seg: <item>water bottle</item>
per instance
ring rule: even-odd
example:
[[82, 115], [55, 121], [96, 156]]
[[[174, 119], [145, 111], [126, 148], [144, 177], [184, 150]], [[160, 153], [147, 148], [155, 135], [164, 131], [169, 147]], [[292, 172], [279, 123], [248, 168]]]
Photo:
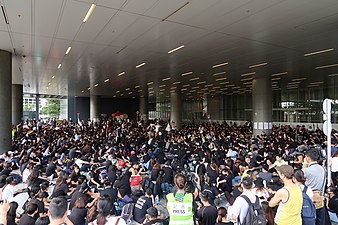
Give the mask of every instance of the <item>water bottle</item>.
[[155, 205], [158, 205], [159, 201], [159, 199], [158, 194], [155, 198]]

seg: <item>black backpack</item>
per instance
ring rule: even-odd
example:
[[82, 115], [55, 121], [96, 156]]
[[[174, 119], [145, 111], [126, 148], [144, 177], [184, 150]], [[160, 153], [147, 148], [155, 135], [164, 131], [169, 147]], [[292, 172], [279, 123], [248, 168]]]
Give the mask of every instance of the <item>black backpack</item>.
[[239, 221], [239, 225], [266, 225], [267, 223], [265, 215], [263, 210], [260, 204], [259, 198], [256, 195], [256, 199], [255, 203], [252, 203], [248, 197], [244, 195], [239, 196], [243, 198], [244, 198], [246, 202], [247, 202], [249, 206], [247, 214], [244, 219], [244, 221]]

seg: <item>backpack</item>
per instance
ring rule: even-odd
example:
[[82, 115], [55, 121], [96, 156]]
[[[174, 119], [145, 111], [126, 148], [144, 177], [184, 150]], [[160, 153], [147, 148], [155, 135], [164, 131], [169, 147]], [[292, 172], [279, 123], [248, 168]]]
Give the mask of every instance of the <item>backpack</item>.
[[132, 223], [133, 213], [134, 208], [135, 204], [133, 203], [129, 203], [127, 204], [122, 208], [121, 217], [121, 218], [125, 220], [126, 224], [130, 224]]
[[302, 192], [303, 200], [302, 210], [301, 213], [302, 221], [302, 225], [311, 225], [315, 224], [316, 220], [316, 210], [312, 201], [306, 193], [306, 192], [308, 188], [307, 186], [304, 186], [304, 188]]
[[154, 190], [154, 184], [148, 176], [146, 177], [145, 177], [142, 183], [142, 188], [145, 194], [146, 189], [149, 188], [152, 190]]
[[245, 217], [243, 222], [239, 221], [239, 224], [242, 225], [265, 225], [267, 224], [265, 215], [263, 210], [260, 204], [259, 198], [256, 195], [256, 199], [255, 203], [252, 203], [248, 197], [244, 195], [239, 196], [243, 198], [244, 198], [246, 202], [247, 202], [249, 206], [248, 211]]

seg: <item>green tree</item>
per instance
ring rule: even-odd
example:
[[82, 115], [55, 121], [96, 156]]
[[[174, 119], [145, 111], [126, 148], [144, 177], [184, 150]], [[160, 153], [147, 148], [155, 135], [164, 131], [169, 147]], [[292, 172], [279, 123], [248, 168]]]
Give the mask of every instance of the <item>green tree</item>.
[[48, 115], [50, 117], [59, 117], [60, 113], [60, 100], [56, 99], [47, 99], [47, 101], [46, 106], [45, 106], [41, 109], [41, 113], [44, 115]]
[[35, 111], [36, 109], [35, 110], [35, 105], [26, 103], [23, 105], [23, 111]]

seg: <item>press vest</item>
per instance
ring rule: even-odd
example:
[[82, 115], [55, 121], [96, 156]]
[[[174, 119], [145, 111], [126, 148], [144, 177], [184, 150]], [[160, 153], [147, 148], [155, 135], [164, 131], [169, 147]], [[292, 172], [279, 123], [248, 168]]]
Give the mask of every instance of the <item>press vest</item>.
[[167, 195], [168, 204], [167, 202], [167, 208], [170, 216], [170, 220], [169, 225], [194, 225], [193, 214], [193, 195], [189, 193], [185, 194], [182, 202], [177, 201], [175, 198], [173, 193], [171, 193]]

